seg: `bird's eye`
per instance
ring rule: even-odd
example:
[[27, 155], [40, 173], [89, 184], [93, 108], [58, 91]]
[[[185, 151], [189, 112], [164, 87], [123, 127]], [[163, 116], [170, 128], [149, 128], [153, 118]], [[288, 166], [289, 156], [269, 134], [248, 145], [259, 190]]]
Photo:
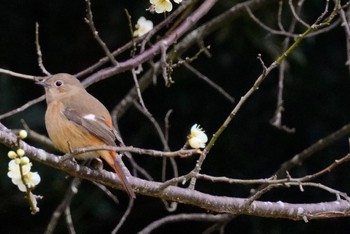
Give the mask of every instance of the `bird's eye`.
[[63, 81], [59, 80], [55, 81], [54, 85], [57, 87], [59, 87], [63, 85]]

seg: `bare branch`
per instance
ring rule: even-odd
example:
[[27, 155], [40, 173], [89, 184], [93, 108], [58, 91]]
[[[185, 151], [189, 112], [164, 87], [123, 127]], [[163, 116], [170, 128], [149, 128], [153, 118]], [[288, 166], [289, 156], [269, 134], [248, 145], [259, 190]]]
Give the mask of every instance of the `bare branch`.
[[206, 222], [222, 222], [226, 220], [230, 217], [230, 215], [224, 214], [220, 214], [216, 215], [208, 214], [195, 213], [193, 214], [180, 214], [167, 216], [158, 220], [153, 222], [139, 232], [137, 233], [140, 234], [146, 234], [151, 233], [158, 228], [163, 225], [165, 225], [169, 223], [181, 222], [186, 221], [195, 222], [193, 221]]
[[186, 157], [191, 156], [195, 154], [200, 154], [203, 152], [199, 149], [195, 149], [185, 150], [183, 149], [176, 151], [169, 152], [165, 151], [160, 151], [148, 149], [143, 149], [131, 146], [119, 147], [102, 145], [100, 146], [95, 146], [80, 148], [73, 150], [72, 153], [68, 153], [62, 157], [61, 161], [62, 160], [66, 160], [63, 158], [77, 154], [83, 153], [100, 150], [108, 150], [115, 151], [121, 153], [128, 152], [138, 154], [143, 154], [156, 157]]
[[43, 95], [39, 97], [30, 101], [19, 107], [15, 109], [0, 115], [0, 120], [4, 119], [5, 118], [9, 117], [21, 112], [34, 105], [44, 100], [45, 100], [45, 95]]
[[69, 233], [71, 234], [75, 234], [76, 233], [75, 230], [71, 214], [70, 208], [68, 205], [65, 210], [65, 218]]
[[[308, 24], [300, 18], [297, 12], [297, 11], [294, 6], [292, 0], [289, 0], [288, 3], [292, 13], [295, 19], [300, 23], [307, 28], [308, 28], [311, 26]], [[300, 1], [299, 3], [298, 1], [298, 8], [300, 9], [301, 6], [304, 1]]]
[[115, 204], [119, 204], [119, 201], [117, 197], [109, 190], [108, 189], [107, 187], [101, 184], [94, 182], [92, 183], [96, 186], [108, 196]]
[[37, 54], [38, 63], [39, 67], [43, 73], [47, 76], [49, 76], [51, 75], [46, 69], [43, 63], [42, 54], [39, 39], [39, 24], [37, 21], [35, 25], [36, 26], [35, 31], [35, 42]]
[[[45, 231], [45, 234], [49, 234], [54, 233], [54, 231], [61, 216], [66, 210], [70, 205], [73, 198], [77, 192], [79, 186], [81, 182], [81, 179], [79, 178], [75, 178], [71, 181], [70, 185], [67, 190], [63, 200], [62, 201], [53, 213]], [[70, 228], [68, 229], [73, 229], [71, 228]]]
[[170, 151], [170, 149], [168, 143], [160, 126], [156, 120], [150, 112], [146, 109], [142, 109], [140, 105], [138, 103], [134, 103], [135, 106], [142, 114], [146, 116], [153, 125], [156, 130], [157, 133], [163, 145], [164, 152], [165, 151]]
[[282, 23], [282, 17], [283, 1], [281, 0], [279, 2], [278, 16], [277, 17], [278, 20], [277, 20], [280, 31], [286, 31], [284, 28], [283, 24]]
[[246, 9], [251, 18], [261, 27], [267, 31], [271, 33], [276, 35], [280, 35], [287, 36], [292, 38], [296, 38], [298, 35], [290, 33], [289, 32], [276, 30], [268, 26], [263, 23], [256, 17], [255, 16], [252, 12], [249, 7], [246, 7]]
[[184, 65], [185, 67], [199, 78], [207, 83], [213, 88], [226, 98], [228, 100], [232, 103], [234, 103], [235, 99], [230, 95], [221, 87], [214, 82], [209, 78], [200, 72], [192, 66], [189, 64], [185, 62]]
[[134, 204], [135, 199], [129, 199], [129, 203], [127, 208], [122, 217], [115, 228], [113, 229], [111, 233], [113, 234], [117, 233], [125, 222], [128, 217], [129, 216]]
[[286, 172], [287, 171], [288, 171], [295, 166], [301, 165], [304, 161], [313, 155], [317, 152], [325, 148], [336, 141], [344, 137], [350, 133], [350, 124], [347, 124], [338, 130], [323, 138], [319, 140], [315, 143], [301, 152], [292, 157], [291, 159], [281, 164], [281, 167], [273, 174], [275, 175], [279, 178], [284, 176]]
[[35, 81], [38, 77], [36, 76], [28, 75], [15, 72], [11, 71], [6, 69], [0, 68], [0, 74], [5, 74], [7, 75], [16, 77], [30, 80]]
[[132, 76], [134, 81], [136, 92], [138, 96], [139, 101], [143, 109], [143, 111], [149, 113], [148, 109], [147, 109], [143, 100], [140, 88], [137, 77], [135, 70], [136, 69], [132, 69], [131, 72], [132, 72]]
[[347, 54], [347, 60], [345, 64], [348, 66], [349, 74], [350, 72], [350, 28], [349, 24], [350, 18], [350, 8], [347, 9], [347, 13], [345, 14], [344, 10], [341, 8], [340, 7], [339, 12], [340, 16], [342, 24], [341, 24], [344, 28], [346, 38]]
[[[231, 197], [216, 196], [192, 190], [171, 186], [160, 192], [158, 188], [161, 183], [142, 180], [131, 176], [128, 180], [137, 193], [149, 196], [159, 197], [164, 199], [192, 205], [216, 212], [221, 212], [239, 215], [241, 214], [252, 215], [263, 217], [285, 218], [294, 220], [315, 219], [320, 219], [333, 217], [343, 217], [350, 216], [350, 202], [343, 200], [339, 200], [319, 203], [299, 204], [294, 204], [282, 202], [268, 202], [254, 201], [250, 206], [245, 209], [241, 209], [246, 203], [246, 199]], [[103, 171], [98, 171], [92, 170], [84, 166], [78, 165], [68, 161], [62, 163], [56, 155], [49, 154], [42, 150], [31, 146], [21, 141], [21, 147], [26, 153], [26, 154], [34, 160], [64, 171], [73, 176], [97, 182], [116, 189], [122, 189], [122, 185], [117, 177], [114, 173]], [[9, 147], [17, 148], [17, 137], [13, 134], [4, 126], [0, 122], [0, 142]]]
[[[138, 44], [138, 43], [142, 42], [141, 50], [140, 54], [144, 51], [145, 47], [145, 45], [150, 39], [153, 36], [160, 30], [175, 20], [177, 16], [183, 12], [189, 5], [199, 0], [195, 0], [191, 1], [187, 1], [182, 4], [170, 15], [167, 18], [157, 25], [146, 35], [132, 39], [135, 41], [131, 41], [122, 46], [113, 52], [112, 54], [114, 57], [120, 54], [121, 54], [134, 46], [134, 44]], [[98, 62], [82, 71], [76, 74], [77, 77], [81, 77], [91, 73], [95, 71], [109, 61], [110, 61], [108, 57], [107, 56], [105, 57], [100, 59]]]
[[117, 66], [102, 69], [84, 80], [84, 84], [90, 84], [114, 75], [136, 67], [152, 58], [156, 55], [160, 53], [163, 45], [172, 45], [176, 41], [183, 35], [213, 7], [218, 0], [205, 0], [188, 18], [188, 19], [181, 24], [172, 32], [167, 36], [159, 41], [150, 48], [146, 50], [142, 53], [128, 60], [123, 62], [119, 62]]
[[89, 26], [96, 40], [102, 48], [112, 64], [115, 66], [117, 65], [117, 62], [113, 55], [108, 48], [106, 44], [100, 37], [96, 28], [94, 24], [92, 11], [91, 8], [91, 4], [90, 0], [85, 0], [86, 4], [86, 11], [87, 17], [86, 15], [85, 21]]

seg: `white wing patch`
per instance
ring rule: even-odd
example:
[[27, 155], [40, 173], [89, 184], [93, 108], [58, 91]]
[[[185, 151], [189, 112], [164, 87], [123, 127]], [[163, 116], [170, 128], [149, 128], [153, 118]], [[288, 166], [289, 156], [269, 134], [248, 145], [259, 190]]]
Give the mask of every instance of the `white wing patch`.
[[88, 115], [83, 116], [83, 118], [89, 120], [96, 121], [96, 116], [93, 114], [86, 114]]

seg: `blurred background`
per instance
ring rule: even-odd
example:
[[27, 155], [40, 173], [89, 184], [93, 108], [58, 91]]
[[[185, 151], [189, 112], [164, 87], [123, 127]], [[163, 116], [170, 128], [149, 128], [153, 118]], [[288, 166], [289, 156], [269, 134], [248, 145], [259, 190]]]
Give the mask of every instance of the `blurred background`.
[[[202, 168], [203, 173], [218, 176], [246, 179], [270, 177], [282, 163], [315, 142], [349, 123], [350, 109], [350, 83], [349, 72], [346, 66], [346, 40], [343, 28], [339, 26], [331, 31], [303, 41], [288, 59], [285, 79], [283, 124], [296, 130], [293, 134], [275, 128], [270, 123], [276, 108], [278, 80], [278, 70], [274, 71], [242, 108], [212, 149]], [[196, 123], [200, 124], [210, 136], [217, 130], [232, 110], [239, 99], [252, 86], [262, 69], [257, 57], [259, 53], [267, 66], [282, 52], [283, 37], [270, 34], [257, 25], [246, 13], [235, 20], [226, 24], [204, 39], [204, 45], [210, 45], [210, 57], [203, 54], [191, 64], [236, 99], [236, 103], [231, 103], [223, 96], [184, 67], [177, 68], [171, 75], [175, 82], [170, 88], [165, 87], [162, 76], [142, 94], [148, 109], [163, 128], [166, 113], [171, 109], [169, 136], [169, 145], [173, 151], [183, 147], [191, 126]], [[52, 74], [62, 72], [75, 74], [98, 61], [104, 54], [84, 21], [85, 1], [53, 0], [49, 1], [35, 0], [0, 1], [0, 67], [16, 72], [34, 75], [42, 75], [37, 63], [35, 44], [35, 22], [40, 23], [40, 41], [45, 67]], [[53, 212], [62, 199], [71, 179], [61, 171], [34, 162], [33, 170], [40, 173], [42, 181], [34, 192], [45, 197], [39, 201], [40, 212], [32, 216], [23, 194], [7, 178], [8, 149], [0, 144], [0, 203], [1, 233], [43, 233]], [[71, 207], [73, 219], [77, 233], [109, 233], [116, 225], [127, 207], [128, 197], [124, 192], [114, 191], [120, 202], [117, 206], [100, 190], [88, 181], [83, 181]], [[164, 15], [152, 14], [145, 11], [149, 6], [149, 1], [92, 1], [95, 24], [101, 37], [112, 51], [130, 41], [128, 21], [124, 9], [128, 9], [134, 24], [142, 14], [156, 24], [164, 20]], [[347, 233], [349, 218], [312, 221], [308, 223], [277, 219], [239, 216], [227, 225], [224, 233]], [[162, 144], [151, 123], [136, 108], [131, 107], [119, 121], [120, 131], [127, 145], [162, 150]], [[181, 204], [174, 213], [168, 213], [159, 199], [137, 196], [134, 208], [120, 233], [135, 233], [151, 222], [169, 214], [180, 213], [206, 212], [198, 208]], [[7, 112], [43, 94], [43, 90], [30, 81], [0, 74], [0, 114]], [[111, 111], [134, 85], [130, 71], [126, 72], [89, 86], [88, 91], [100, 100]], [[342, 138], [290, 172], [295, 177], [315, 173], [349, 152], [348, 138]], [[318, 189], [307, 188], [303, 193], [296, 188], [277, 188], [263, 196], [262, 200], [306, 203], [336, 200], [334, 196]], [[0, 121], [9, 128], [17, 129], [23, 127], [20, 121], [24, 120], [31, 129], [46, 135], [44, 116], [46, 103], [42, 102], [23, 112]], [[247, 198], [252, 187], [209, 183], [199, 181], [197, 190], [213, 194]], [[317, 181], [338, 190], [349, 192], [349, 165], [343, 165]], [[170, 224], [159, 229], [154, 233], [183, 233], [186, 226], [186, 233], [202, 233], [211, 223], [192, 222]], [[276, 17], [279, 4], [275, 1], [261, 7], [254, 13], [267, 25], [277, 29]], [[136, 155], [135, 160], [148, 171], [156, 180], [160, 180], [162, 159]], [[324, 4], [317, 0], [308, 0], [300, 16], [311, 24], [323, 12]], [[198, 25], [229, 9], [239, 1], [221, 0]], [[197, 157], [177, 160], [180, 175], [188, 173], [195, 165]], [[62, 218], [55, 233], [69, 233]], [[291, 18], [290, 11], [285, 10], [283, 20], [287, 29]], [[193, 56], [199, 49], [195, 45], [184, 56]], [[116, 59], [122, 61], [130, 58], [129, 53], [125, 53]], [[299, 25], [296, 32], [303, 32], [304, 28]], [[28, 142], [40, 148], [37, 142]]]

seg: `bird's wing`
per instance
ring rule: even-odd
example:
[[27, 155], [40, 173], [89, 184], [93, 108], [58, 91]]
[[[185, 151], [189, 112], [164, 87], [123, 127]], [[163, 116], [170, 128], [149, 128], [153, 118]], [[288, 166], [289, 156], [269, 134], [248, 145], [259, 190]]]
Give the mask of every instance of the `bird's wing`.
[[65, 108], [64, 112], [63, 113], [67, 119], [82, 127], [97, 137], [104, 141], [107, 145], [114, 146], [116, 145], [115, 141], [116, 137], [114, 133], [114, 129], [112, 126], [112, 128], [107, 125], [105, 117], [101, 115], [102, 116], [97, 116], [93, 114], [89, 114], [83, 115], [71, 108]]

